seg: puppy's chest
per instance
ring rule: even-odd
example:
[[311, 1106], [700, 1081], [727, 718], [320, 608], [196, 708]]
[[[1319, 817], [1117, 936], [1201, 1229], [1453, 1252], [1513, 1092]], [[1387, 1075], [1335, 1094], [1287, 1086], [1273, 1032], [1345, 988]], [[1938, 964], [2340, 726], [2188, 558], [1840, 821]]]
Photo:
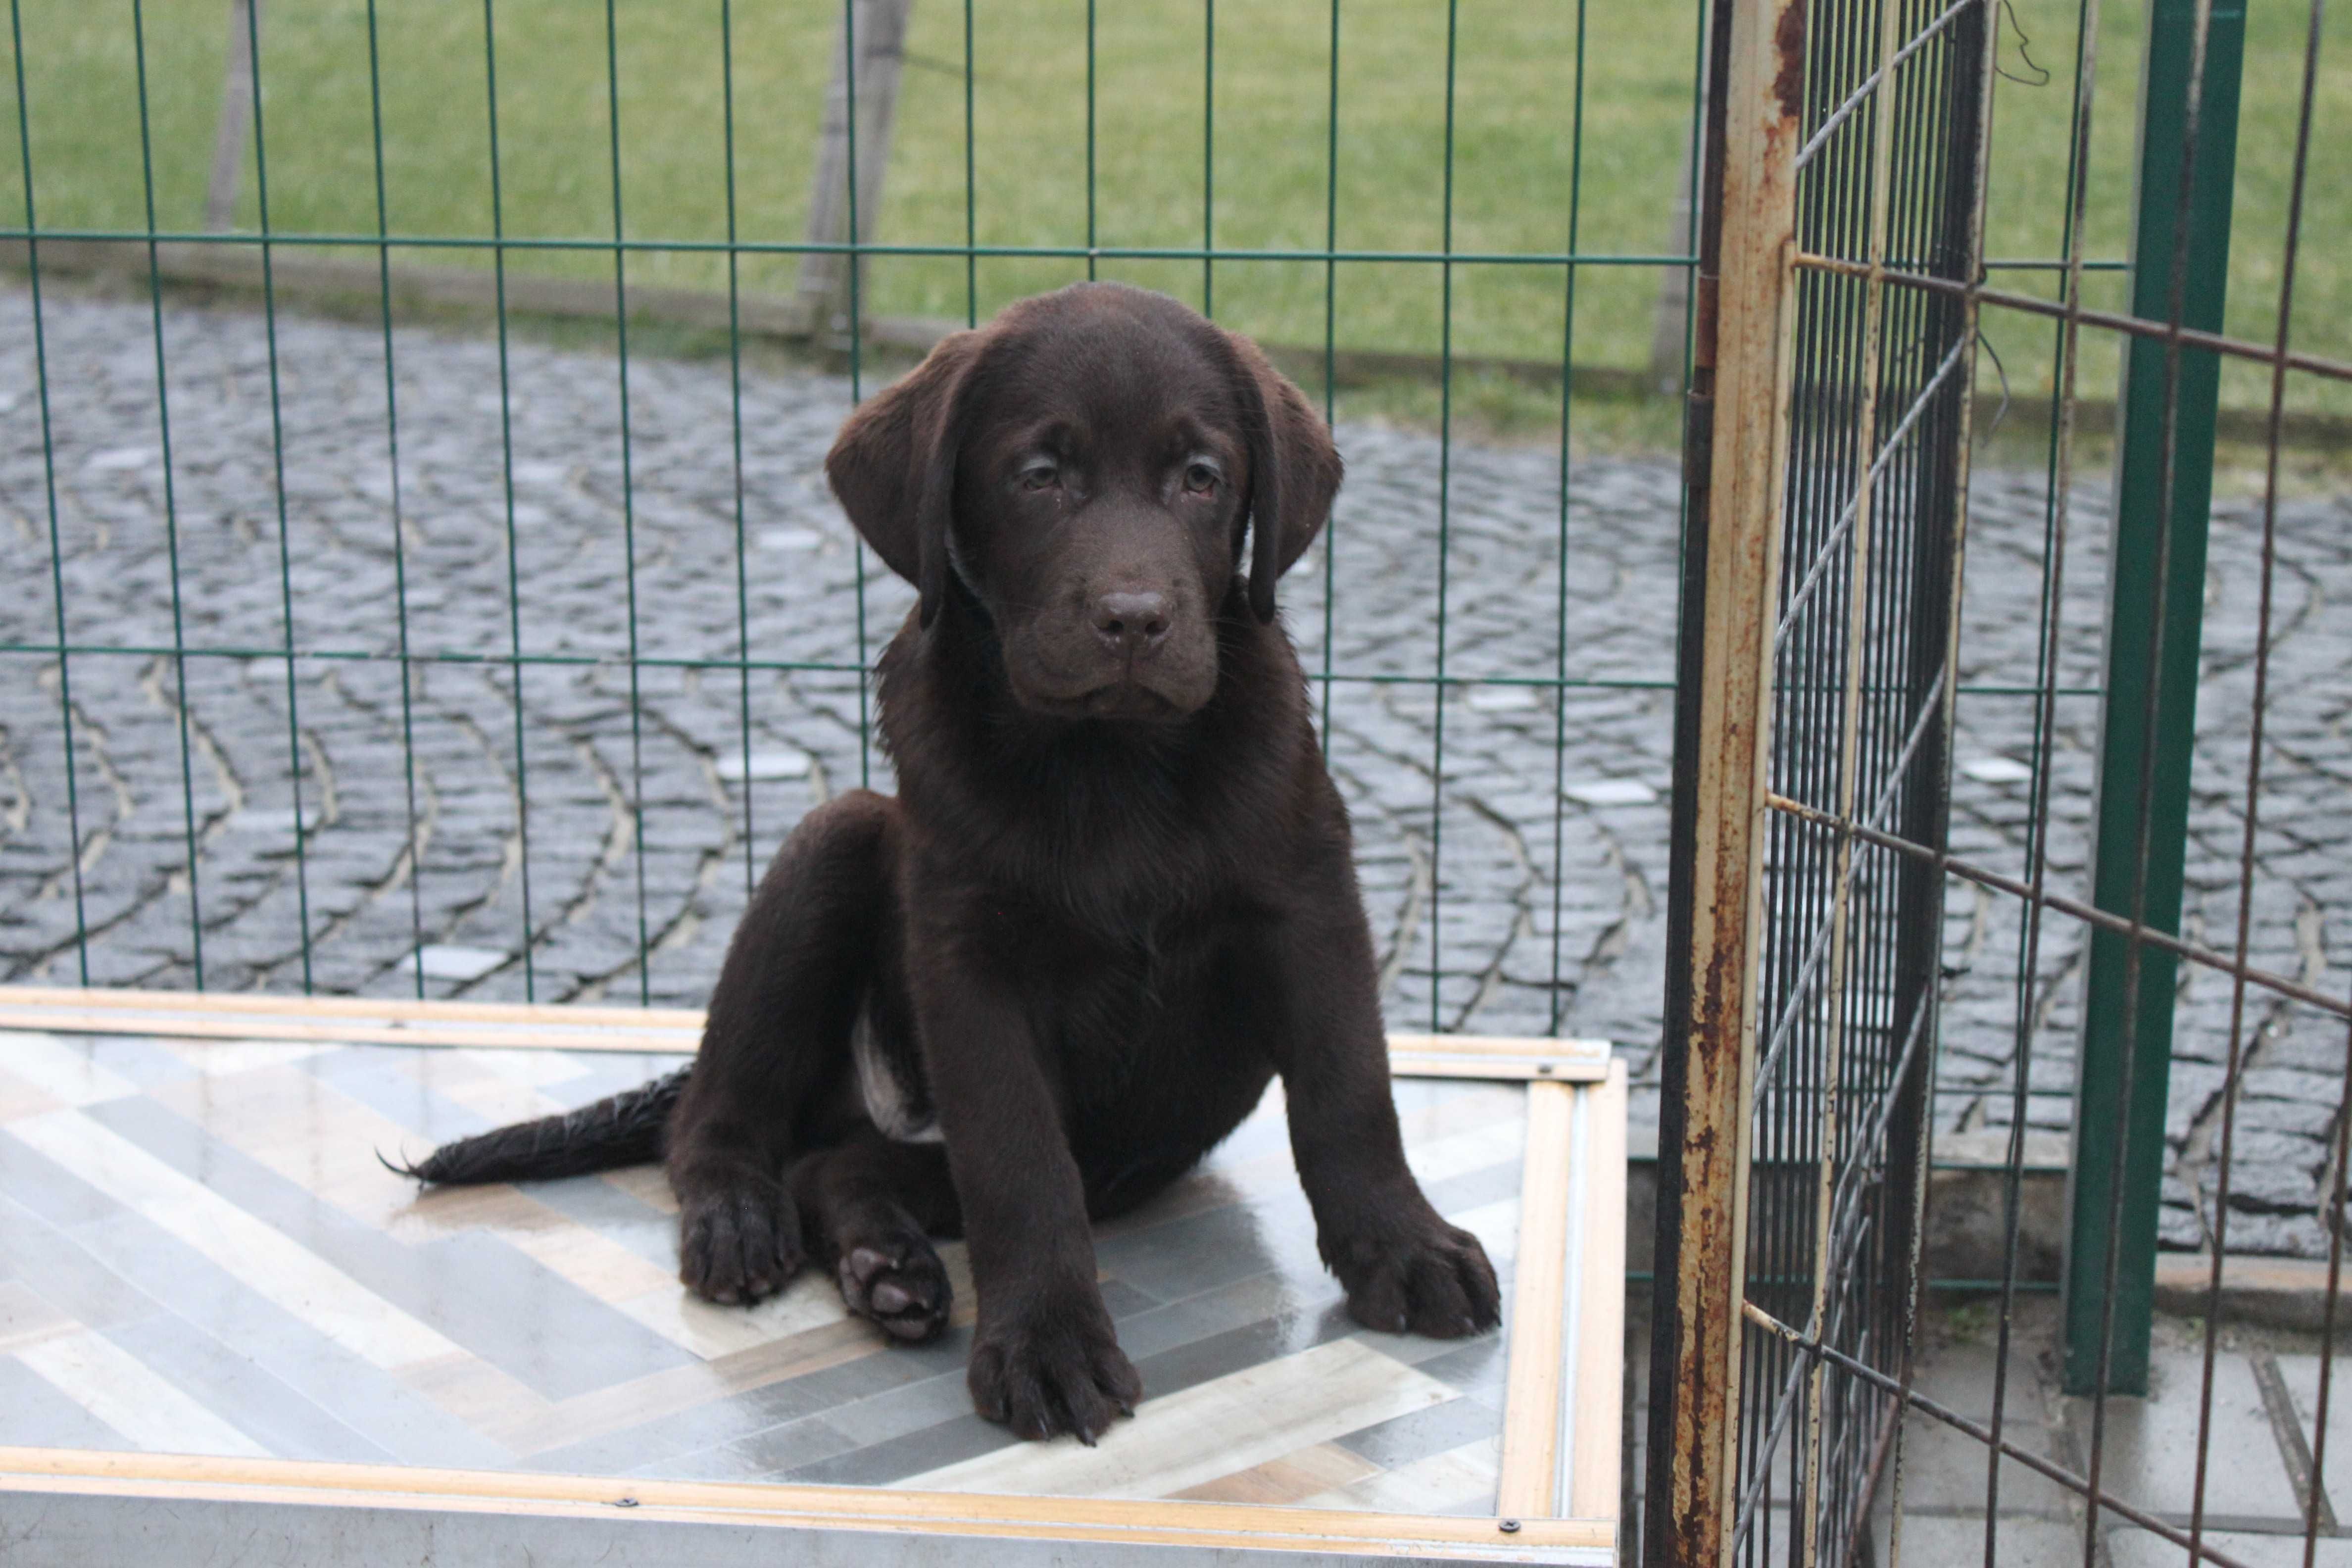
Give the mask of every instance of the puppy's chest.
[[1097, 952], [1097, 963], [1060, 965], [1052, 981], [1032, 994], [1041, 1037], [1056, 1058], [1071, 1097], [1084, 1103], [1117, 1100], [1198, 1072], [1245, 1046], [1245, 1023], [1234, 1004], [1233, 966], [1222, 942], [1197, 939], [1120, 952]]

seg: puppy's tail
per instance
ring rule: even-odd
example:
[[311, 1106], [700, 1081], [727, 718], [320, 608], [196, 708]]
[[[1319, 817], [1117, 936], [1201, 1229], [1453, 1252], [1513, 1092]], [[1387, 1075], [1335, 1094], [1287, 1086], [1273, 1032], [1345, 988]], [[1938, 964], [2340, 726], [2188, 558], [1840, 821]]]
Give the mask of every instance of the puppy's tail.
[[572, 1176], [654, 1162], [664, 1157], [667, 1118], [686, 1088], [691, 1069], [688, 1065], [637, 1088], [617, 1093], [562, 1114], [514, 1124], [446, 1143], [414, 1164], [378, 1158], [392, 1170], [433, 1184], [468, 1184]]

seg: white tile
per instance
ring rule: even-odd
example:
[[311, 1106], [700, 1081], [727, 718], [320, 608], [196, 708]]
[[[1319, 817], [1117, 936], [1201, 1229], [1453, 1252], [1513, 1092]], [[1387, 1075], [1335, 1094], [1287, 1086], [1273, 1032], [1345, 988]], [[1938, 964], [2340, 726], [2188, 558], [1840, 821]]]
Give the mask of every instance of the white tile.
[[[2187, 1511], [2194, 1489], [2200, 1439], [2201, 1354], [2159, 1349], [2155, 1353], [2149, 1398], [2110, 1397], [2106, 1403], [2102, 1486], [2110, 1494], [2151, 1510]], [[2297, 1503], [2247, 1356], [2224, 1352], [2216, 1356], [2205, 1507], [2213, 1513], [2292, 1520], [2298, 1514]], [[2067, 1400], [2075, 1443], [2086, 1457], [2091, 1440], [2092, 1403], [2086, 1398]]]
[[1959, 771], [1968, 778], [1979, 783], [2006, 784], [2029, 782], [2033, 777], [2032, 767], [2008, 757], [1996, 755], [1963, 761], [1959, 765]]
[[1450, 1450], [1426, 1456], [1393, 1469], [1302, 1500], [1298, 1506], [1393, 1512], [1435, 1514], [1476, 1511], [1491, 1513], [1496, 1500], [1499, 1469], [1499, 1437], [1489, 1437]]
[[[2327, 1435], [2324, 1454], [2315, 1455], [2323, 1463], [2326, 1494], [2340, 1517], [2352, 1511], [2352, 1355], [2337, 1355], [2329, 1382]], [[2280, 1354], [2274, 1358], [2299, 1419], [2306, 1447], [2317, 1448], [2315, 1415], [2318, 1409], [2320, 1356]]]
[[1623, 779], [1602, 779], [1570, 783], [1564, 785], [1561, 792], [1567, 798], [1590, 806], [1607, 806], [1652, 804], [1656, 800], [1656, 792], [1647, 784], [1636, 780]]
[[425, 978], [461, 983], [469, 982], [482, 977], [509, 961], [509, 954], [503, 951], [452, 944], [425, 944], [402, 961], [400, 968], [404, 973], [415, 973], [421, 968]]
[[203, 1039], [173, 1039], [158, 1037], [154, 1044], [193, 1068], [200, 1078], [216, 1079], [291, 1065], [335, 1047], [320, 1043], [267, 1040]]
[[0, 1068], [66, 1105], [77, 1107], [139, 1093], [138, 1085], [95, 1061], [95, 1046], [88, 1041], [71, 1042], [48, 1034], [17, 1031], [0, 1031]]
[[[1890, 1568], [1957, 1568], [1983, 1563], [1987, 1530], [1981, 1517], [1942, 1517], [1906, 1512], [1899, 1546], [1889, 1539], [1887, 1515], [1883, 1509], [1874, 1511], [1872, 1530], [1877, 1542], [1877, 1561]], [[2062, 1522], [2036, 1519], [2002, 1517], [1994, 1536], [1997, 1560], [2002, 1568], [2080, 1568], [2084, 1559], [2080, 1529]]]
[[[290, 837], [294, 834], [297, 818], [293, 806], [281, 807], [248, 807], [231, 813], [226, 826], [229, 832], [276, 835]], [[301, 813], [301, 826], [305, 831], [315, 829], [320, 822], [320, 814], [315, 807], [306, 806]]]
[[787, 745], [753, 749], [747, 759], [740, 748], [719, 751], [715, 759], [715, 773], [722, 782], [740, 783], [747, 779], [761, 781], [796, 779], [808, 776], [813, 762], [807, 753]]
[[902, 1480], [902, 1489], [1108, 1497], [1163, 1497], [1457, 1396], [1454, 1389], [1349, 1338], [1234, 1373], [1142, 1405], [1134, 1419], [1118, 1422], [1093, 1449], [1065, 1439], [1048, 1444], [1020, 1444]]
[[261, 1458], [268, 1450], [100, 1333], [87, 1330], [45, 1340], [18, 1349], [16, 1359], [131, 1443], [151, 1452]]
[[87, 470], [97, 472], [117, 472], [143, 468], [158, 462], [160, 455], [156, 448], [145, 447], [129, 447], [99, 450], [87, 459], [84, 466]]
[[[2250, 1568], [2304, 1568], [2305, 1543], [2300, 1535], [2208, 1531], [2204, 1542]], [[2175, 1568], [2189, 1562], [2186, 1548], [2144, 1530], [2126, 1528], [2114, 1531], [2105, 1537], [2112, 1568]], [[2322, 1538], [2316, 1544], [2315, 1568], [2352, 1568], [2352, 1540]], [[2080, 1563], [2079, 1546], [2072, 1562]]]
[[156, 1224], [229, 1272], [244, 1284], [367, 1361], [381, 1367], [398, 1368], [440, 1357], [466, 1355], [459, 1346], [376, 1295], [278, 1231], [97, 1122], [67, 1110], [19, 1120], [9, 1126], [11, 1133], [64, 1168]]
[[480, 1047], [461, 1049], [457, 1054], [508, 1082], [535, 1087], [561, 1084], [582, 1077], [592, 1069], [569, 1052], [538, 1049], [504, 1049]]

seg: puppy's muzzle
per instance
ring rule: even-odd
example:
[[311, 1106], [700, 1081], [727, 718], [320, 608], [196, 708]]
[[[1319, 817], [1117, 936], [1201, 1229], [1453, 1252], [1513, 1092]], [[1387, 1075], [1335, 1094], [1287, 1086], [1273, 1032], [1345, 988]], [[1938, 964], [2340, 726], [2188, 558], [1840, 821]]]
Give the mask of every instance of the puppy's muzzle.
[[1093, 608], [1092, 625], [1110, 655], [1131, 665], [1134, 660], [1156, 652], [1166, 638], [1171, 626], [1171, 608], [1166, 595], [1156, 592], [1111, 592], [1097, 596]]

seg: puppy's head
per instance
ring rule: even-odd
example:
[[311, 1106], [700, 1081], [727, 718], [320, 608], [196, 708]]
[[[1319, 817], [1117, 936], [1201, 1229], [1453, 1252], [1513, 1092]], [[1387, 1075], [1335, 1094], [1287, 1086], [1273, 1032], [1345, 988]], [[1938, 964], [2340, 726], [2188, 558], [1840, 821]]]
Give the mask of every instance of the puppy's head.
[[1182, 717], [1207, 702], [1217, 682], [1216, 615], [1245, 576], [1247, 604], [1259, 621], [1273, 619], [1276, 581], [1321, 529], [1342, 472], [1328, 431], [1304, 396], [1250, 343], [1163, 295], [1114, 284], [1082, 284], [1018, 303], [984, 329], [949, 336], [916, 370], [854, 414], [827, 458], [828, 479], [852, 521], [887, 563], [921, 590], [920, 623], [928, 627], [960, 584], [994, 624], [1013, 696], [1028, 709], [1066, 717], [1134, 720]]

